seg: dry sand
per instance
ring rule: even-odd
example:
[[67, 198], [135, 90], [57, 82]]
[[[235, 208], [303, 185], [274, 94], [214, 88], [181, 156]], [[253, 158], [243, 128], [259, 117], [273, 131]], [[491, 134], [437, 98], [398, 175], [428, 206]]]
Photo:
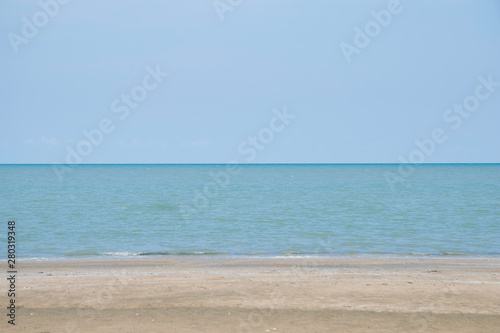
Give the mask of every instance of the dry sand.
[[200, 257], [142, 258], [135, 259], [67, 260], [20, 262], [18, 266], [16, 303], [17, 307], [15, 327], [7, 324], [7, 294], [3, 291], [0, 298], [4, 314], [0, 327], [0, 332], [293, 332], [500, 332], [500, 258], [463, 259], [435, 258], [226, 258]]

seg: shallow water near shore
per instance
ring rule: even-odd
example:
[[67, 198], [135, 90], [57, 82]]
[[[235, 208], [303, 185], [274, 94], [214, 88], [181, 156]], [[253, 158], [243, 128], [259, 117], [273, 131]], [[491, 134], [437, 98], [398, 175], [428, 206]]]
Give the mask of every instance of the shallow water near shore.
[[[446, 164], [415, 166], [411, 175], [392, 185], [386, 179], [387, 173], [398, 174], [398, 165], [239, 165], [229, 169], [224, 165], [85, 165], [73, 166], [58, 176], [52, 165], [0, 165], [0, 207], [4, 220], [16, 220], [17, 255], [22, 258], [70, 258], [112, 256], [168, 256], [191, 255], [231, 256], [386, 255], [413, 256], [500, 256], [500, 164]], [[6, 231], [0, 237], [6, 238]]]

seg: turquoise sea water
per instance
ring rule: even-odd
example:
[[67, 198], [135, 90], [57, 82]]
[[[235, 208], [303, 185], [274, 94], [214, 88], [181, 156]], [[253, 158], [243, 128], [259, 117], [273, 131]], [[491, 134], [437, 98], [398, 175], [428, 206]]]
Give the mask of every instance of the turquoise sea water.
[[402, 182], [390, 185], [385, 176], [388, 171], [397, 174], [399, 165], [243, 165], [235, 167], [236, 172], [228, 173], [226, 165], [82, 165], [73, 167], [59, 179], [51, 165], [0, 165], [0, 212], [4, 227], [0, 240], [6, 244], [7, 220], [17, 221], [17, 255], [26, 258], [74, 258], [96, 255], [158, 255], [199, 254], [276, 256], [283, 255], [458, 255], [470, 256], [500, 255], [500, 164], [484, 165], [420, 165]]

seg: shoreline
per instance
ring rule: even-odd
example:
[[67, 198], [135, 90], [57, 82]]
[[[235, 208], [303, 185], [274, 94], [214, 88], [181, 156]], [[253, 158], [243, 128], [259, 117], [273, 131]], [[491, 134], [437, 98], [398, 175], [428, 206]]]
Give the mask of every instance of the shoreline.
[[197, 258], [230, 259], [259, 259], [263, 260], [272, 259], [306, 259], [310, 258], [327, 259], [377, 259], [381, 258], [386, 259], [441, 259], [445, 260], [452, 259], [462, 260], [476, 259], [480, 260], [485, 259], [500, 260], [500, 255], [473, 255], [451, 254], [410, 254], [406, 255], [400, 254], [349, 254], [341, 255], [323, 254], [271, 255], [253, 255], [245, 254], [241, 255], [219, 254], [151, 254], [103, 255], [69, 255], [49, 257], [17, 257], [18, 261], [29, 262], [48, 261], [99, 260], [128, 260], [148, 258], [151, 259], [174, 258]]
[[[18, 312], [16, 328], [31, 332], [134, 332], [138, 331], [213, 332], [270, 332], [275, 328], [277, 332], [327, 332], [332, 331], [355, 332], [420, 331], [453, 332], [495, 332], [500, 324], [500, 258], [356, 258], [296, 258], [292, 257], [270, 258], [216, 258], [212, 256], [154, 257], [147, 256], [136, 258], [116, 258], [22, 261], [18, 263]], [[0, 300], [4, 305], [7, 300], [4, 294]]]

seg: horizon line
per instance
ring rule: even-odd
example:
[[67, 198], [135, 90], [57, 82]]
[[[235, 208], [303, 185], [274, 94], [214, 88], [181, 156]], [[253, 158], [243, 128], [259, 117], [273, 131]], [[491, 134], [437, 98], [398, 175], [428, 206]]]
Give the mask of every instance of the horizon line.
[[318, 162], [282, 162], [278, 163], [274, 162], [266, 163], [217, 163], [214, 162], [210, 163], [185, 163], [180, 162], [176, 163], [77, 163], [24, 163], [0, 163], [0, 165], [52, 165], [64, 165], [70, 167], [76, 166], [97, 165], [401, 165], [447, 165], [482, 164], [489, 165], [500, 164], [500, 162], [440, 162], [408, 163], [386, 162]]

